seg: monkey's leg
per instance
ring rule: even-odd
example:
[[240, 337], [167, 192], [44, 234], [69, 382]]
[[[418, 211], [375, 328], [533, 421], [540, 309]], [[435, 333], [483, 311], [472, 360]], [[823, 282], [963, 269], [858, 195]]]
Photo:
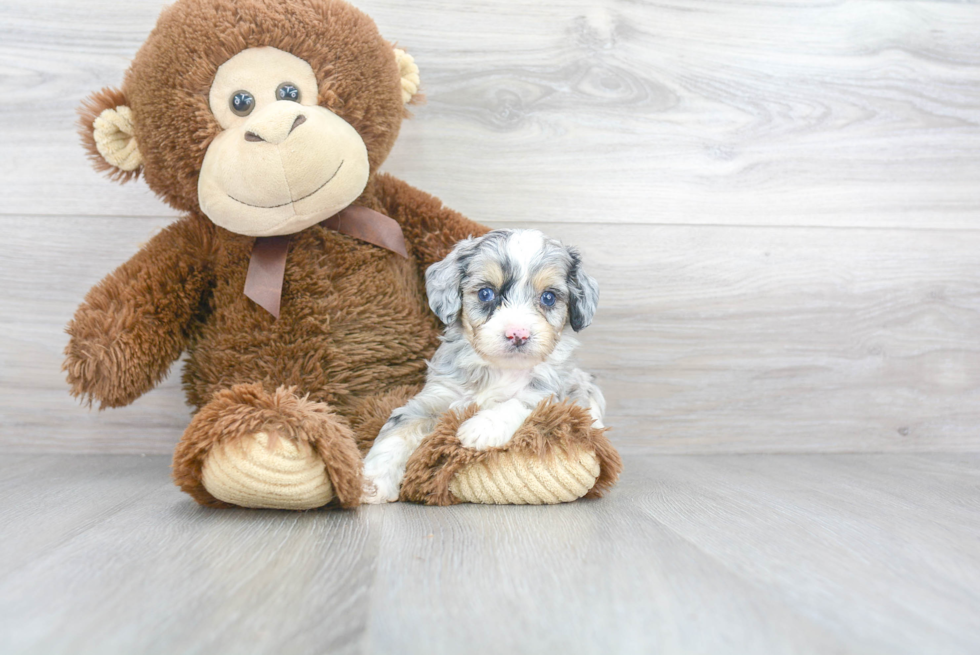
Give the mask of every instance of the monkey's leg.
[[354, 434], [346, 421], [333, 412], [329, 406], [302, 398], [294, 389], [281, 387], [271, 394], [258, 384], [242, 384], [220, 392], [194, 416], [175, 451], [173, 473], [176, 484], [202, 505], [217, 507], [235, 506], [300, 510], [323, 506], [335, 499], [343, 508], [358, 505], [362, 487], [361, 460]]
[[510, 440], [504, 446], [480, 450], [464, 447], [457, 436], [458, 427], [477, 412], [474, 406], [464, 413], [450, 412], [444, 415], [432, 434], [424, 440], [408, 461], [401, 489], [401, 499], [435, 505], [448, 505], [463, 502], [494, 504], [552, 504], [600, 496], [615, 483], [622, 468], [620, 456], [605, 435], [605, 429], [595, 426], [589, 410], [577, 404], [545, 401], [538, 405]]

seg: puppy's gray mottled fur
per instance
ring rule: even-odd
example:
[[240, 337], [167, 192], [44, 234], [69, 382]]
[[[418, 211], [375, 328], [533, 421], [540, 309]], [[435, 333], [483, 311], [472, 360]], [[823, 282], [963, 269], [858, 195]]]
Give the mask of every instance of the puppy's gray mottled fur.
[[461, 426], [457, 434], [464, 446], [481, 449], [505, 445], [538, 403], [550, 397], [572, 401], [589, 408], [596, 425], [601, 427], [606, 402], [591, 376], [574, 366], [570, 358], [578, 341], [562, 332], [567, 324], [577, 332], [590, 325], [598, 304], [598, 287], [594, 279], [584, 272], [578, 252], [535, 230], [498, 230], [459, 242], [447, 258], [427, 269], [426, 288], [431, 308], [447, 326], [442, 343], [430, 361], [425, 388], [407, 404], [392, 413], [364, 461], [365, 487], [363, 502], [378, 503], [396, 500], [408, 458], [446, 411], [475, 404], [481, 409]]

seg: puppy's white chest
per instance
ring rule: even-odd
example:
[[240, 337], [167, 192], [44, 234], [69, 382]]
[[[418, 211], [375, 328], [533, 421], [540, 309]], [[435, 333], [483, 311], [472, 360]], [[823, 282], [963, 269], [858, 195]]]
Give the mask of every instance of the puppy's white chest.
[[482, 408], [487, 408], [514, 398], [527, 388], [531, 381], [531, 372], [522, 370], [512, 371], [504, 370], [493, 376], [485, 386], [472, 392], [472, 401]]

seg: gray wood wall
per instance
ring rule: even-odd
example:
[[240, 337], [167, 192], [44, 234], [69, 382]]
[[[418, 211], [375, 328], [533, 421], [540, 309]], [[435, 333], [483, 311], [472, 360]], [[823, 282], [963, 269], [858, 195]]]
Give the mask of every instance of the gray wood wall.
[[[419, 62], [428, 103], [414, 112], [385, 168], [475, 219], [496, 226], [537, 226], [580, 247], [604, 294], [595, 325], [584, 333], [583, 363], [599, 374], [607, 393], [616, 444], [662, 452], [973, 451], [980, 449], [980, 4], [871, 1], [800, 3], [752, 1], [502, 0], [405, 2], [401, 0], [358, 0], [388, 38], [408, 49]], [[91, 172], [73, 129], [75, 107], [88, 92], [120, 82], [128, 62], [155, 22], [161, 0], [3, 0], [0, 13], [0, 444], [6, 451], [169, 452], [189, 419], [176, 376], [126, 409], [89, 413], [68, 396], [60, 369], [64, 325], [87, 289], [175, 216], [140, 183], [119, 187]]]

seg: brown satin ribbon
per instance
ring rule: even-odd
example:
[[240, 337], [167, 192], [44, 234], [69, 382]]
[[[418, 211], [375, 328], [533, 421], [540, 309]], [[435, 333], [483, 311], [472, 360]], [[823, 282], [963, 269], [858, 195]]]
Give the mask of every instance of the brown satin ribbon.
[[252, 300], [278, 318], [280, 313], [281, 295], [290, 236], [273, 236], [271, 237], [257, 237], [253, 246], [244, 288], [244, 295]]
[[[257, 237], [252, 250], [243, 293], [278, 319], [280, 313], [282, 288], [289, 242], [289, 235], [268, 237]], [[319, 224], [327, 228], [386, 249], [407, 258], [408, 254], [401, 226], [392, 218], [363, 206], [350, 206]]]

